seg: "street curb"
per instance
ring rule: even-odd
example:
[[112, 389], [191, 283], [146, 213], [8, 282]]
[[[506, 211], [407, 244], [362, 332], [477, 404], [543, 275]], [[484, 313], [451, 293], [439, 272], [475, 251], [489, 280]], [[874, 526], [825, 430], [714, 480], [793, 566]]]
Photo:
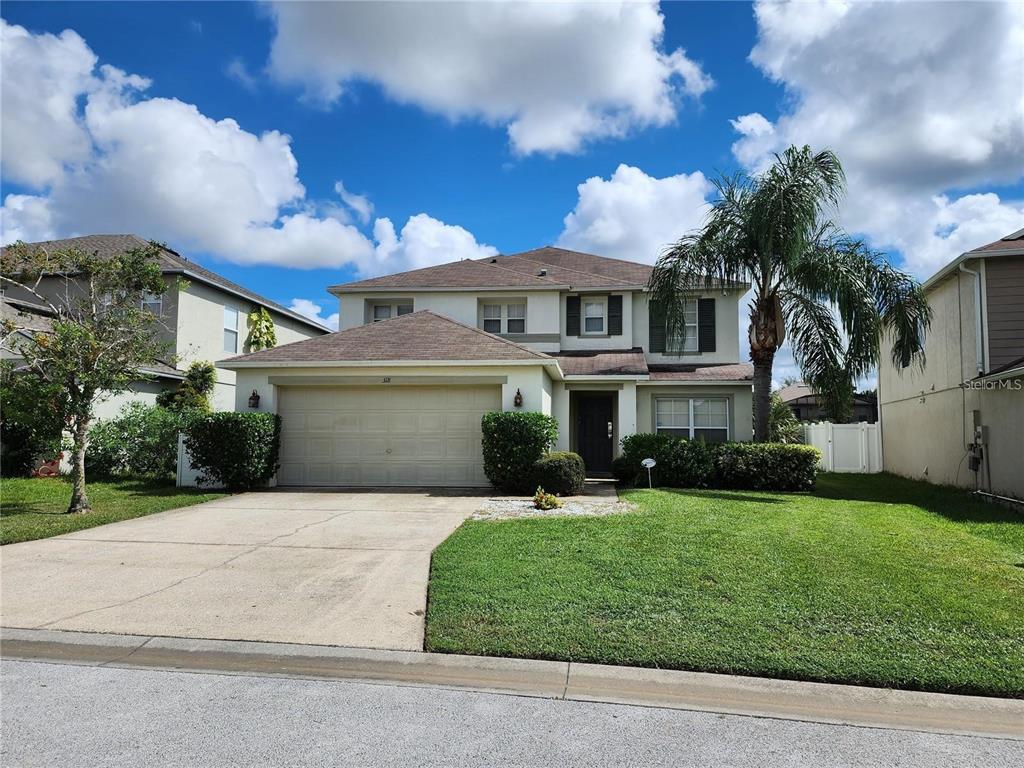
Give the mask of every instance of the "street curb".
[[930, 693], [693, 672], [561, 662], [311, 645], [6, 628], [0, 629], [0, 656], [7, 659], [59, 662], [102, 667], [136, 668], [395, 683], [570, 700], [658, 707], [847, 725], [1024, 740], [1024, 700]]

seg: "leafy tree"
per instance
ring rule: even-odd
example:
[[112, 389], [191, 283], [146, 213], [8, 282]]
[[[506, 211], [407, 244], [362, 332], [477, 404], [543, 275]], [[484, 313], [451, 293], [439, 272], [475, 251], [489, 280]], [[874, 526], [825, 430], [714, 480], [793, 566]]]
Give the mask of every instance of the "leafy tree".
[[175, 390], [166, 390], [157, 396], [157, 404], [179, 414], [191, 412], [209, 412], [211, 408], [209, 399], [214, 390], [216, 382], [216, 371], [214, 365], [207, 361], [194, 361], [187, 370], [183, 381]]
[[777, 393], [771, 393], [771, 408], [769, 416], [769, 442], [790, 444], [803, 442], [803, 427], [797, 419], [789, 405], [783, 401]]
[[276, 347], [276, 332], [272, 318], [265, 307], [256, 307], [248, 315], [249, 332], [248, 343], [250, 351], [256, 351]]
[[62, 391], [56, 386], [42, 386], [36, 377], [17, 373], [11, 360], [0, 361], [0, 473], [4, 476], [25, 476], [31, 473], [37, 456], [44, 454], [50, 459], [59, 453], [64, 424], [63, 417]]
[[5, 320], [5, 337], [14, 355], [24, 360], [24, 373], [36, 377], [43, 388], [56, 387], [61, 391], [61, 417], [71, 430], [73, 440], [72, 493], [68, 513], [86, 512], [91, 508], [86, 489], [85, 457], [88, 431], [98, 399], [127, 390], [133, 382], [149, 378], [143, 369], [168, 352], [168, 345], [158, 340], [154, 333], [158, 320], [142, 303], [144, 294], [161, 295], [166, 287], [158, 261], [160, 251], [154, 246], [132, 249], [108, 258], [74, 249], [48, 252], [18, 243], [4, 250], [0, 267], [0, 283], [7, 289], [21, 291], [46, 308], [53, 328], [47, 331], [16, 333], [17, 318]]
[[754, 440], [761, 442], [769, 439], [770, 397], [773, 360], [787, 333], [804, 380], [828, 401], [844, 397], [838, 382], [855, 380], [867, 374], [879, 361], [881, 333], [892, 334], [892, 359], [899, 368], [923, 359], [923, 332], [932, 317], [923, 291], [917, 281], [890, 266], [883, 257], [844, 233], [831, 219], [845, 191], [845, 177], [839, 160], [831, 151], [813, 152], [808, 146], [788, 149], [764, 172], [755, 176], [740, 174], [716, 181], [718, 195], [701, 229], [682, 238], [660, 257], [650, 279], [651, 300], [663, 307], [670, 336], [682, 337], [685, 332], [683, 301], [695, 291], [713, 288], [721, 281], [749, 282], [754, 292], [749, 308], [749, 353], [754, 366]]

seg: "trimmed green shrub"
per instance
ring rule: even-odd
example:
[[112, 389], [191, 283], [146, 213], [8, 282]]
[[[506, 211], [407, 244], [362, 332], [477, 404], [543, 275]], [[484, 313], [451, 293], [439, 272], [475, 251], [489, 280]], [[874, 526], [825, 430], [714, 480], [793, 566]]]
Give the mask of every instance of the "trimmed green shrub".
[[552, 451], [536, 462], [534, 466], [534, 484], [541, 486], [550, 493], [558, 495], [577, 495], [583, 492], [585, 480], [585, 466], [581, 457], [577, 454], [572, 452]]
[[544, 456], [557, 439], [558, 429], [557, 420], [541, 413], [533, 412], [498, 411], [486, 413], [482, 419], [482, 442], [485, 474], [489, 480], [499, 491], [524, 495], [533, 492], [534, 464]]
[[37, 377], [15, 373], [13, 363], [7, 360], [0, 362], [0, 475], [7, 477], [29, 476], [35, 467], [38, 458], [52, 459], [56, 457], [61, 449], [63, 400], [67, 396], [59, 387], [42, 383]]
[[622, 438], [623, 454], [613, 462], [613, 472], [619, 481], [628, 485], [646, 485], [647, 473], [640, 463], [644, 458], [654, 458], [658, 465], [652, 470], [653, 485], [665, 487], [701, 488], [707, 487], [758, 490], [801, 491], [813, 489], [817, 472], [818, 451], [810, 446], [795, 444], [763, 443], [708, 443], [664, 435], [642, 433]]
[[191, 364], [187, 370], [184, 379], [176, 389], [163, 391], [157, 397], [157, 404], [174, 411], [183, 413], [196, 411], [208, 413], [211, 409], [209, 399], [214, 390], [216, 382], [216, 370], [213, 364], [207, 361], [196, 361]]
[[275, 414], [260, 412], [217, 412], [195, 418], [187, 429], [185, 443], [192, 460], [192, 466], [200, 472], [199, 482], [222, 485], [230, 490], [247, 490], [265, 485], [277, 472], [280, 440], [280, 418]]
[[563, 506], [563, 502], [553, 494], [545, 491], [542, 487], [538, 487], [534, 495], [533, 500], [534, 508], [545, 511], [559, 508]]
[[99, 477], [111, 477], [121, 475], [165, 478], [174, 476], [176, 471], [178, 435], [189, 421], [189, 417], [160, 406], [151, 406], [136, 402], [127, 404], [117, 417], [96, 422], [89, 431], [86, 459], [88, 472]]
[[716, 486], [720, 488], [786, 491], [806, 491], [814, 488], [820, 454], [816, 448], [807, 445], [771, 443], [728, 443], [718, 446], [716, 465]]

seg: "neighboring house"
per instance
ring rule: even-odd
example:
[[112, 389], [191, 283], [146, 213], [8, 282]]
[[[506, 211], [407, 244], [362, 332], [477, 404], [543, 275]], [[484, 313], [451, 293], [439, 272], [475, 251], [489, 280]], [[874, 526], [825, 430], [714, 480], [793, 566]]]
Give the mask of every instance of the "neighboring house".
[[925, 341], [926, 366], [893, 367], [888, 346], [884, 345], [878, 383], [885, 470], [938, 483], [980, 488], [996, 494], [1024, 498], [1024, 228], [1000, 240], [965, 253], [923, 283], [934, 316]]
[[[107, 398], [97, 405], [97, 418], [108, 418], [117, 414], [126, 403], [134, 401], [153, 403], [159, 391], [175, 388], [182, 379], [184, 371], [192, 361], [218, 361], [247, 351], [247, 322], [249, 312], [258, 307], [265, 307], [273, 319], [278, 345], [326, 334], [328, 329], [189, 260], [167, 247], [161, 246], [160, 262], [168, 287], [163, 296], [143, 297], [143, 301], [159, 318], [158, 334], [169, 344], [169, 361], [154, 361], [146, 370], [154, 379], [135, 383], [131, 391]], [[82, 237], [26, 244], [49, 252], [74, 248], [105, 257], [150, 244], [135, 235], [91, 235]], [[3, 294], [3, 313], [19, 324], [45, 330], [49, 323], [48, 312], [32, 294], [6, 283]], [[218, 379], [212, 399], [214, 409], [231, 411], [236, 403], [234, 371], [218, 369]], [[63, 277], [45, 277], [37, 290], [45, 296], [56, 295], [63, 285]], [[13, 357], [5, 344], [3, 358]], [[179, 288], [179, 277], [188, 283]]]
[[622, 437], [639, 432], [661, 432], [712, 441], [751, 439], [752, 367], [738, 362], [738, 301], [748, 286], [736, 282], [692, 293], [687, 333], [678, 339], [668, 338], [663, 316], [649, 306], [646, 288], [651, 266], [548, 247], [514, 255], [461, 261], [331, 287], [340, 300], [339, 332], [220, 363], [237, 374], [236, 409], [247, 410], [250, 391], [260, 393], [259, 409], [279, 413], [282, 423], [280, 485], [483, 485], [480, 419], [490, 409], [537, 411], [555, 416], [559, 425], [558, 448], [580, 452], [591, 475], [608, 474]]
[[[781, 400], [789, 406], [798, 420], [815, 422], [827, 420], [818, 394], [803, 382], [797, 382], [786, 386], [777, 391]], [[861, 393], [854, 393], [851, 415], [851, 422], [875, 423], [877, 419], [877, 396]]]

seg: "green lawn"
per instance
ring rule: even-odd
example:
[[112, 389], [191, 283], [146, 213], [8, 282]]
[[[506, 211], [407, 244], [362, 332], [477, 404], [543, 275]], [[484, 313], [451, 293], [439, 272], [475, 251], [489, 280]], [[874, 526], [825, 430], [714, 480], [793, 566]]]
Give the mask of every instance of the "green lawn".
[[467, 522], [436, 550], [432, 562], [425, 645], [431, 651], [597, 662], [942, 691], [1024, 696], [1024, 514], [972, 500], [963, 492], [885, 475], [824, 475], [813, 494], [712, 491], [632, 490], [624, 495], [641, 507], [640, 513], [600, 518], [565, 518]]
[[173, 483], [136, 480], [125, 480], [113, 482], [92, 482], [88, 484], [88, 494], [93, 507], [93, 512], [72, 515], [64, 514], [70, 498], [71, 488], [68, 480], [55, 478], [27, 479], [6, 479], [0, 480], [0, 543], [6, 544], [49, 537], [215, 499], [226, 495], [176, 487]]

